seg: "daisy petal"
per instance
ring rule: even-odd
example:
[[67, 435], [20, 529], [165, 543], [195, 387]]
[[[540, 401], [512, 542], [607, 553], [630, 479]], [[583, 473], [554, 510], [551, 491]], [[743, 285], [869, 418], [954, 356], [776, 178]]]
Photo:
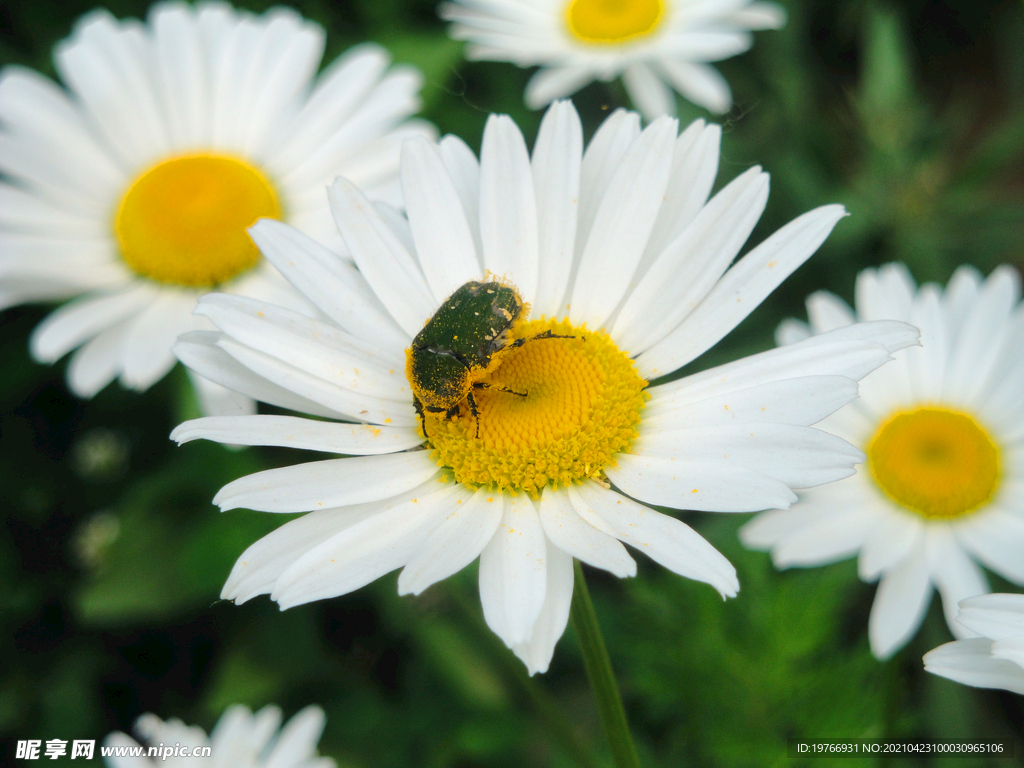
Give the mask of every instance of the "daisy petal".
[[514, 279], [517, 288], [526, 302], [532, 302], [537, 290], [538, 272], [538, 221], [532, 174], [525, 142], [517, 126], [507, 115], [490, 115], [485, 128], [481, 152], [480, 198], [480, 226], [485, 268], [496, 276]]
[[122, 365], [120, 380], [126, 386], [143, 392], [161, 378], [172, 368], [176, 361], [172, 348], [179, 335], [195, 329], [199, 324], [191, 313], [196, 301], [195, 294], [187, 291], [173, 292], [165, 290], [159, 293], [145, 310], [133, 321], [124, 341]]
[[529, 675], [547, 672], [557, 642], [564, 633], [569, 618], [574, 582], [574, 573], [572, 557], [554, 546], [547, 546], [547, 574], [544, 602], [528, 641], [512, 645], [512, 651], [526, 664]]
[[401, 327], [411, 338], [419, 332], [425, 320], [433, 314], [436, 303], [422, 273], [406, 250], [363, 194], [347, 180], [339, 178], [328, 190], [332, 213], [362, 275]]
[[484, 617], [488, 625], [510, 648], [529, 640], [545, 600], [547, 576], [547, 547], [543, 530], [536, 510], [526, 494], [515, 496], [504, 495], [504, 512], [496, 533], [481, 553], [479, 569], [479, 585]]
[[186, 369], [198, 401], [201, 412], [210, 416], [233, 417], [254, 415], [256, 411], [256, 402], [251, 398], [208, 380], [189, 369]]
[[727, 512], [747, 512], [773, 508], [787, 508], [798, 498], [784, 482], [748, 468], [708, 462], [677, 462], [671, 459], [625, 454], [620, 454], [617, 459], [617, 465], [606, 467], [606, 473], [615, 485], [631, 496], [651, 504], [679, 509]]
[[[817, 291], [809, 296], [806, 301], [809, 322], [815, 333], [822, 333], [853, 324], [857, 319], [850, 307], [842, 299], [828, 291]], [[863, 318], [867, 319], [879, 319], [877, 318]]]
[[882, 576], [869, 617], [869, 637], [872, 653], [880, 660], [886, 660], [907, 641], [919, 628], [931, 599], [932, 591], [925, 546], [921, 546], [912, 551], [906, 559]]
[[350, 455], [376, 455], [403, 451], [420, 445], [424, 440], [411, 428], [370, 426], [363, 424], [344, 424], [276, 415], [205, 417], [184, 422], [173, 430], [170, 437], [180, 445], [198, 439], [205, 439], [227, 444], [277, 446]]
[[663, 566], [684, 577], [710, 584], [724, 597], [734, 597], [740, 588], [733, 565], [711, 545], [691, 528], [678, 520], [650, 509], [616, 493], [609, 491], [592, 480], [577, 486], [570, 486], [568, 490], [569, 499], [577, 512], [587, 521], [597, 518], [598, 524], [612, 530], [617, 538], [639, 550]]
[[593, 79], [593, 73], [586, 68], [567, 66], [553, 66], [539, 69], [528, 81], [525, 92], [525, 100], [528, 107], [532, 109], [539, 109], [557, 99], [561, 99], [570, 96]]
[[996, 506], [974, 515], [955, 527], [956, 536], [970, 552], [990, 569], [1004, 577], [1018, 584], [1024, 584], [1024, 520]]
[[147, 285], [138, 285], [117, 292], [98, 295], [89, 295], [69, 303], [50, 314], [34, 331], [30, 340], [30, 347], [33, 357], [40, 362], [52, 363], [90, 338], [132, 316], [154, 301], [156, 292]]
[[615, 309], [628, 287], [627, 280], [635, 271], [658, 213], [668, 182], [678, 122], [665, 116], [651, 124], [633, 144], [623, 158], [600, 203], [593, 226], [588, 234], [571, 297], [570, 317], [575, 324], [587, 323], [592, 328], [599, 328]]
[[448, 513], [423, 542], [421, 547], [412, 555], [398, 578], [398, 594], [419, 594], [433, 584], [456, 573], [476, 559], [494, 536], [503, 515], [503, 503], [485, 488], [480, 488], [474, 494], [460, 486], [460, 493], [451, 500]]
[[480, 172], [479, 163], [473, 152], [463, 140], [453, 135], [445, 135], [438, 144], [442, 161], [457, 192], [466, 219], [472, 234], [477, 261], [476, 267], [479, 273], [483, 274], [482, 247], [479, 222], [479, 182]]
[[958, 638], [972, 637], [976, 634], [957, 622], [958, 605], [961, 600], [990, 592], [990, 588], [986, 578], [978, 566], [968, 557], [957, 543], [948, 525], [932, 525], [926, 529], [926, 539], [931, 579], [936, 585], [940, 594], [947, 623], [954, 636]]
[[964, 684], [976, 687], [1005, 689], [1024, 695], [1024, 669], [1012, 662], [1005, 659], [993, 658], [992, 653], [993, 642], [986, 638], [975, 638], [944, 644], [924, 655], [925, 670]]
[[447, 513], [454, 502], [452, 497], [461, 491], [457, 485], [437, 485], [422, 496], [397, 503], [349, 527], [306, 552], [287, 568], [278, 579], [270, 596], [284, 609], [317, 600], [346, 594], [404, 565], [422, 544], [424, 538]]
[[263, 378], [241, 364], [216, 345], [221, 334], [206, 332], [196, 332], [180, 337], [172, 350], [181, 362], [204, 378], [227, 389], [240, 393], [255, 400], [298, 412], [325, 417], [338, 417], [336, 412], [298, 395]]
[[648, 120], [652, 121], [663, 115], [675, 115], [675, 97], [672, 91], [650, 67], [641, 62], [634, 62], [624, 69], [622, 75], [623, 83], [634, 105], [644, 116]]
[[119, 373], [124, 345], [132, 326], [128, 321], [106, 329], [87, 342], [74, 353], [68, 365], [67, 375], [69, 387], [76, 396], [86, 399], [91, 398], [113, 380]]
[[321, 508], [355, 504], [387, 498], [424, 483], [438, 473], [437, 465], [431, 462], [426, 452], [415, 451], [404, 453], [317, 461], [254, 473], [227, 484], [215, 496], [213, 502], [224, 511], [243, 507], [268, 512], [303, 512]]
[[664, 59], [658, 62], [674, 88], [688, 100], [717, 114], [726, 113], [732, 104], [731, 88], [719, 72], [710, 65], [670, 59]]
[[855, 507], [835, 510], [832, 515], [818, 515], [814, 521], [809, 523], [780, 542], [772, 551], [773, 561], [778, 568], [799, 567], [810, 567], [839, 561], [855, 555], [872, 532], [876, 519]]
[[[893, 514], [885, 514], [865, 542], [858, 561], [859, 576], [866, 581], [876, 581], [882, 573], [892, 568], [909, 556], [912, 551], [924, 545], [925, 526], [921, 520], [916, 516], [900, 512]], [[870, 503], [867, 499], [861, 502]]]
[[592, 566], [603, 569], [621, 578], [636, 576], [636, 563], [619, 542], [582, 519], [574, 510], [567, 495], [556, 492], [547, 492], [540, 498], [540, 519], [550, 543], [564, 552]]
[[672, 333], [636, 358], [640, 374], [650, 378], [672, 371], [693, 360], [720, 340], [754, 309], [793, 271], [815, 252], [841, 218], [847, 215], [843, 206], [833, 205], [819, 208], [795, 219], [752, 250], [731, 268], [690, 315]]
[[986, 594], [966, 599], [961, 602], [958, 622], [985, 637], [997, 640], [1024, 635], [1024, 595], [1016, 594]]
[[248, 547], [237, 560], [221, 592], [221, 598], [231, 600], [240, 605], [261, 594], [270, 594], [282, 573], [307, 552], [341, 532], [381, 512], [384, 506], [381, 501], [338, 508], [316, 510], [286, 523]]
[[553, 104], [542, 120], [531, 162], [537, 201], [539, 253], [539, 273], [537, 293], [532, 306], [531, 316], [555, 316], [564, 301], [574, 258], [583, 145], [582, 128], [579, 116], [571, 102], [566, 101]]
[[424, 138], [408, 140], [402, 147], [401, 179], [409, 221], [416, 244], [416, 251], [427, 280], [439, 305], [468, 280], [479, 277], [479, 263], [474, 243], [457, 191], [445, 168], [436, 146]]
[[265, 256], [293, 286], [342, 328], [364, 340], [376, 340], [382, 349], [393, 350], [396, 355], [407, 346], [412, 337], [398, 326], [356, 269], [304, 234], [280, 222], [264, 219], [248, 230], [251, 236]]

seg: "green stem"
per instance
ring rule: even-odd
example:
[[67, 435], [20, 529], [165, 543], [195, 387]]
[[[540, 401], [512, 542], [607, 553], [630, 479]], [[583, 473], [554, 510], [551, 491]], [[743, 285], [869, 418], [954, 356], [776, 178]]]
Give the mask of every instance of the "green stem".
[[574, 563], [575, 581], [570, 617], [582, 652], [586, 671], [597, 705], [601, 721], [606, 735], [616, 768], [639, 768], [640, 763], [631, 735], [618, 687], [585, 580], [580, 562], [576, 559]]

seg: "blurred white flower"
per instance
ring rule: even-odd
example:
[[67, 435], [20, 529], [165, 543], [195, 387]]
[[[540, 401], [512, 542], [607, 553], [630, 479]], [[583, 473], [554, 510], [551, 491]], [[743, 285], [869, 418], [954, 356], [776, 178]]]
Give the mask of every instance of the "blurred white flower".
[[[138, 718], [133, 729], [140, 742], [121, 732], [110, 733], [101, 745], [115, 753], [104, 758], [108, 768], [185, 768], [189, 766], [213, 768], [333, 768], [337, 765], [331, 758], [318, 757], [316, 748], [325, 726], [324, 711], [318, 706], [309, 706], [299, 712], [281, 728], [281, 709], [269, 705], [254, 713], [243, 705], [233, 705], [226, 710], [209, 736], [198, 726], [187, 726], [178, 718], [164, 721], [152, 714], [145, 714]], [[139, 747], [143, 747], [147, 755], [137, 756]], [[154, 747], [157, 751], [150, 757], [147, 752]]]
[[872, 652], [881, 659], [890, 656], [916, 632], [931, 601], [933, 584], [939, 590], [949, 627], [957, 638], [974, 634], [954, 620], [959, 600], [990, 591], [987, 579], [975, 559], [1016, 584], [1024, 584], [1024, 352], [1024, 314], [1017, 271], [1000, 266], [985, 281], [973, 268], [960, 267], [945, 290], [932, 283], [917, 289], [905, 266], [893, 264], [861, 272], [856, 285], [856, 314], [839, 298], [825, 291], [811, 295], [807, 302], [810, 326], [791, 320], [781, 324], [776, 335], [780, 344], [796, 342], [863, 320], [896, 319], [910, 322], [921, 329], [921, 347], [904, 351], [895, 362], [863, 380], [860, 398], [819, 425], [863, 449], [868, 458], [864, 469], [846, 480], [805, 492], [792, 509], [761, 514], [741, 530], [741, 538], [750, 548], [769, 549], [778, 567], [822, 565], [858, 554], [859, 576], [868, 582], [881, 579], [868, 624]]
[[[324, 45], [324, 30], [288, 9], [276, 8], [258, 17], [222, 3], [161, 3], [152, 8], [147, 21], [117, 20], [104, 10], [88, 13], [55, 51], [55, 64], [67, 91], [32, 70], [10, 65], [0, 73], [0, 263], [0, 308], [28, 301], [79, 298], [54, 312], [36, 330], [30, 343], [34, 358], [48, 363], [79, 347], [68, 367], [68, 384], [77, 395], [89, 398], [119, 375], [123, 385], [142, 391], [164, 376], [176, 361], [170, 349], [178, 334], [206, 325], [191, 314], [198, 297], [212, 288], [299, 307], [305, 304], [261, 257], [244, 229], [263, 216], [281, 219], [337, 249], [343, 248], [329, 213], [323, 188], [339, 174], [354, 180], [376, 199], [399, 203], [397, 174], [400, 142], [412, 135], [433, 135], [430, 125], [403, 121], [418, 109], [421, 74], [406, 67], [388, 69], [388, 54], [374, 44], [354, 47], [316, 77]], [[252, 402], [197, 381], [206, 412], [250, 412]]]
[[594, 80], [610, 80], [621, 76], [635, 107], [649, 119], [676, 112], [673, 89], [692, 102], [717, 114], [727, 111], [732, 101], [730, 88], [718, 71], [708, 64], [746, 51], [752, 44], [751, 30], [779, 28], [786, 22], [783, 10], [775, 3], [746, 0], [458, 0], [441, 5], [441, 17], [453, 22], [451, 36], [468, 41], [467, 58], [510, 62], [522, 67], [541, 66], [528, 84], [525, 99], [533, 110], [573, 93]]
[[[676, 120], [661, 117], [641, 132], [637, 113], [613, 112], [583, 152], [582, 127], [571, 102], [559, 102], [544, 117], [531, 159], [519, 129], [506, 115], [490, 117], [479, 161], [458, 138], [409, 141], [403, 149], [401, 176], [409, 219], [376, 210], [352, 183], [339, 179], [330, 190], [333, 213], [359, 270], [285, 224], [263, 220], [251, 230], [263, 253], [330, 321], [313, 320], [256, 300], [220, 295], [204, 296], [197, 309], [222, 332], [187, 336], [175, 347], [182, 361], [202, 375], [267, 403], [348, 423], [270, 416], [198, 419], [179, 426], [171, 436], [180, 442], [202, 438], [237, 444], [290, 446], [349, 456], [262, 472], [231, 482], [213, 500], [226, 510], [241, 507], [274, 512], [309, 512], [257, 542], [239, 558], [221, 594], [240, 603], [267, 592], [285, 608], [350, 592], [399, 567], [399, 592], [417, 594], [479, 558], [479, 585], [485, 620], [533, 672], [546, 670], [567, 621], [573, 588], [573, 557], [624, 578], [637, 570], [624, 542], [678, 574], [709, 583], [726, 597], [739, 589], [733, 566], [690, 527], [644, 504], [712, 511], [749, 511], [790, 505], [798, 489], [848, 476], [863, 455], [844, 441], [809, 426], [856, 397], [856, 380], [889, 359], [888, 352], [916, 342], [917, 332], [902, 322], [859, 325], [653, 387], [647, 381], [669, 374], [714, 346], [817, 249], [846, 211], [839, 205], [823, 206], [792, 221], [730, 266], [760, 217], [768, 196], [768, 175], [753, 167], [708, 200], [718, 164], [719, 128], [697, 121], [678, 136]], [[491, 388], [467, 389], [461, 404], [436, 406], [430, 396], [455, 379]], [[453, 372], [417, 383], [425, 441], [413, 399], [417, 360]], [[444, 302], [437, 344], [411, 345]]]
[[1024, 695], [1024, 594], [989, 594], [962, 600], [956, 621], [981, 636], [947, 643], [925, 654], [924, 664], [927, 671], [967, 685], [985, 688], [1000, 688]]

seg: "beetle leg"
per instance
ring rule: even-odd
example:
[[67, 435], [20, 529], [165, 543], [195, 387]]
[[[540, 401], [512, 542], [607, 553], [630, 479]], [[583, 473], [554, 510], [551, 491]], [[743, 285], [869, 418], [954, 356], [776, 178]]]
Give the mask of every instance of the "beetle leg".
[[549, 330], [543, 332], [530, 337], [521, 338], [514, 341], [506, 347], [512, 349], [520, 347], [530, 341], [546, 339], [565, 339], [586, 338], [569, 335], [561, 335], [553, 333]]
[[426, 425], [424, 409], [418, 397], [413, 396], [415, 410], [421, 422], [421, 428], [425, 439], [429, 437], [426, 429]]
[[470, 391], [466, 397], [469, 406], [476, 423], [476, 433], [475, 437], [479, 440], [479, 429], [480, 425], [479, 412], [475, 400], [475, 399]]
[[484, 382], [477, 382], [472, 385], [476, 389], [491, 389], [523, 397], [527, 397], [527, 393], [518, 392], [507, 387], [492, 384]]

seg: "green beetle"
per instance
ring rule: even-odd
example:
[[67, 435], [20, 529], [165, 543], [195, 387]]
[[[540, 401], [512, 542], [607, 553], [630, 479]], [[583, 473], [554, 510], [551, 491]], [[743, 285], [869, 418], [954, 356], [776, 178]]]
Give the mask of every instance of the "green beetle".
[[523, 398], [526, 394], [481, 381], [499, 366], [502, 359], [507, 353], [529, 341], [547, 338], [564, 338], [547, 331], [532, 337], [510, 341], [511, 333], [524, 313], [525, 303], [513, 286], [496, 281], [469, 281], [452, 293], [416, 336], [407, 352], [406, 373], [413, 389], [414, 403], [426, 436], [425, 412], [443, 415], [447, 421], [458, 417], [462, 401], [466, 400], [477, 424], [477, 437], [479, 437], [479, 414], [472, 389], [497, 389]]

